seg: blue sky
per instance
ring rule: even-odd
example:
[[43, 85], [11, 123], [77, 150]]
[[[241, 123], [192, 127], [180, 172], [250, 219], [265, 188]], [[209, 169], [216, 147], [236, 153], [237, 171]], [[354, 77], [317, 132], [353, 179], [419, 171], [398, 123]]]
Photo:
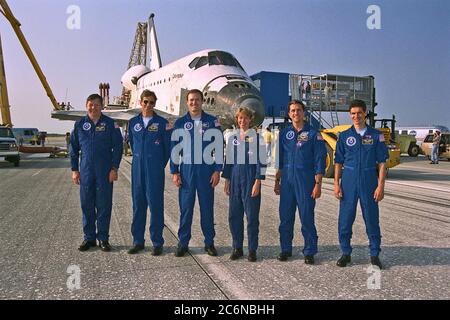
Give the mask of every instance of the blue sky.
[[[137, 22], [146, 20], [150, 13], [154, 12], [163, 63], [168, 63], [193, 52], [207, 48], [217, 48], [233, 53], [250, 75], [263, 70], [294, 73], [316, 74], [329, 73], [366, 76], [370, 74], [375, 77], [378, 106], [376, 110], [380, 117], [389, 117], [394, 113], [400, 125], [450, 124], [450, 0], [392, 0], [388, 1], [340, 0], [194, 0], [190, 1], [172, 0], [137, 1], [113, 0], [68, 1], [62, 0], [8, 0], [9, 4], [16, 17], [22, 24], [22, 29], [58, 101], [68, 100], [79, 109], [84, 108], [85, 96], [98, 91], [99, 82], [110, 82], [112, 96], [121, 95], [120, 77], [126, 69]], [[66, 132], [73, 126], [73, 122], [65, 122], [49, 118], [52, 107], [11, 27], [4, 17], [0, 15], [0, 26], [12, 119], [16, 127], [34, 127], [51, 132]], [[70, 30], [66, 27], [67, 7], [75, 4], [81, 8], [81, 30]], [[381, 10], [381, 30], [369, 30], [365, 24], [369, 15], [366, 11], [369, 5], [378, 5]]]

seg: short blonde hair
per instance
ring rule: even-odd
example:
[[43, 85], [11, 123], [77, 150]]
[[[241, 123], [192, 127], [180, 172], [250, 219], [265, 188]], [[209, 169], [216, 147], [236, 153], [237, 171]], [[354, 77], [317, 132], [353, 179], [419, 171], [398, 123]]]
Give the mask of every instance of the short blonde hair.
[[252, 120], [254, 117], [255, 112], [249, 108], [247, 107], [239, 107], [235, 114], [235, 119], [237, 123], [237, 120], [240, 113], [242, 113], [247, 116]]

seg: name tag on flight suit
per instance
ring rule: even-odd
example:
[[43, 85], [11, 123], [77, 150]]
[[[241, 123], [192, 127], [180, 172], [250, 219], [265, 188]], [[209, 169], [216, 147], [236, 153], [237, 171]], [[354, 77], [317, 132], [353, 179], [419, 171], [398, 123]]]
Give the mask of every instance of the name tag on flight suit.
[[106, 129], [106, 124], [104, 123], [102, 123], [96, 126], [96, 131], [105, 131]]
[[367, 135], [369, 136], [364, 136], [362, 139], [362, 144], [365, 145], [371, 145], [373, 144], [373, 140], [371, 136]]
[[151, 132], [156, 132], [158, 131], [159, 123], [155, 123], [151, 124], [148, 128], [148, 131]]
[[309, 137], [308, 139], [308, 132], [302, 132], [298, 137], [298, 141], [300, 141], [304, 142], [308, 141]]
[[199, 132], [200, 134], [204, 134], [204, 133], [209, 127], [209, 123], [205, 122], [203, 122], [201, 128], [200, 127]]
[[308, 137], [308, 132], [302, 132], [299, 136], [298, 134], [297, 141], [297, 146], [300, 147], [301, 147], [303, 143], [307, 142], [309, 138]]

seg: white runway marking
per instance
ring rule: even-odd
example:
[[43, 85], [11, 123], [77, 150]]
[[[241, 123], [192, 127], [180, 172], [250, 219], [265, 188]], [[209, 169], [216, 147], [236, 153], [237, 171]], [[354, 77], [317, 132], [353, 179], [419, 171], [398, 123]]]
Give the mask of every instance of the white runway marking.
[[40, 170], [32, 175], [32, 177], [33, 177], [39, 174], [43, 169]]
[[[416, 171], [425, 172], [433, 171], [436, 172], [450, 173], [450, 171], [449, 169], [433, 167], [420, 167], [411, 165], [407, 165], [401, 164], [398, 168], [398, 170], [405, 169], [412, 169]], [[433, 165], [435, 166], [439, 166], [439, 164], [437, 165]], [[432, 165], [430, 164], [430, 166], [434, 166]]]
[[430, 184], [422, 183], [409, 183], [397, 181], [389, 180], [388, 181], [387, 179], [386, 184], [394, 184], [408, 186], [421, 188], [430, 190], [439, 191], [450, 192], [450, 188], [447, 188], [443, 186], [436, 187], [432, 187]]

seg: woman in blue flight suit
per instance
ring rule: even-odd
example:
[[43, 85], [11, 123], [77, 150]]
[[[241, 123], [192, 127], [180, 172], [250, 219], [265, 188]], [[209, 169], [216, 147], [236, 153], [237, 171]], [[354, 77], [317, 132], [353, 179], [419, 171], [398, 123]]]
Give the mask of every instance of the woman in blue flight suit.
[[254, 114], [249, 108], [241, 107], [236, 114], [236, 121], [240, 129], [230, 135], [227, 139], [226, 158], [222, 176], [226, 179], [224, 191], [229, 198], [229, 224], [232, 237], [232, 244], [233, 250], [230, 256], [230, 260], [235, 260], [243, 256], [244, 222], [243, 223], [244, 211], [247, 217], [248, 251], [248, 260], [254, 263], [257, 259], [256, 251], [258, 246], [259, 218], [261, 199], [260, 188], [261, 190], [261, 180], [265, 180], [265, 164], [266, 152], [263, 140], [260, 141], [259, 137], [254, 130], [249, 130], [249, 126]]

